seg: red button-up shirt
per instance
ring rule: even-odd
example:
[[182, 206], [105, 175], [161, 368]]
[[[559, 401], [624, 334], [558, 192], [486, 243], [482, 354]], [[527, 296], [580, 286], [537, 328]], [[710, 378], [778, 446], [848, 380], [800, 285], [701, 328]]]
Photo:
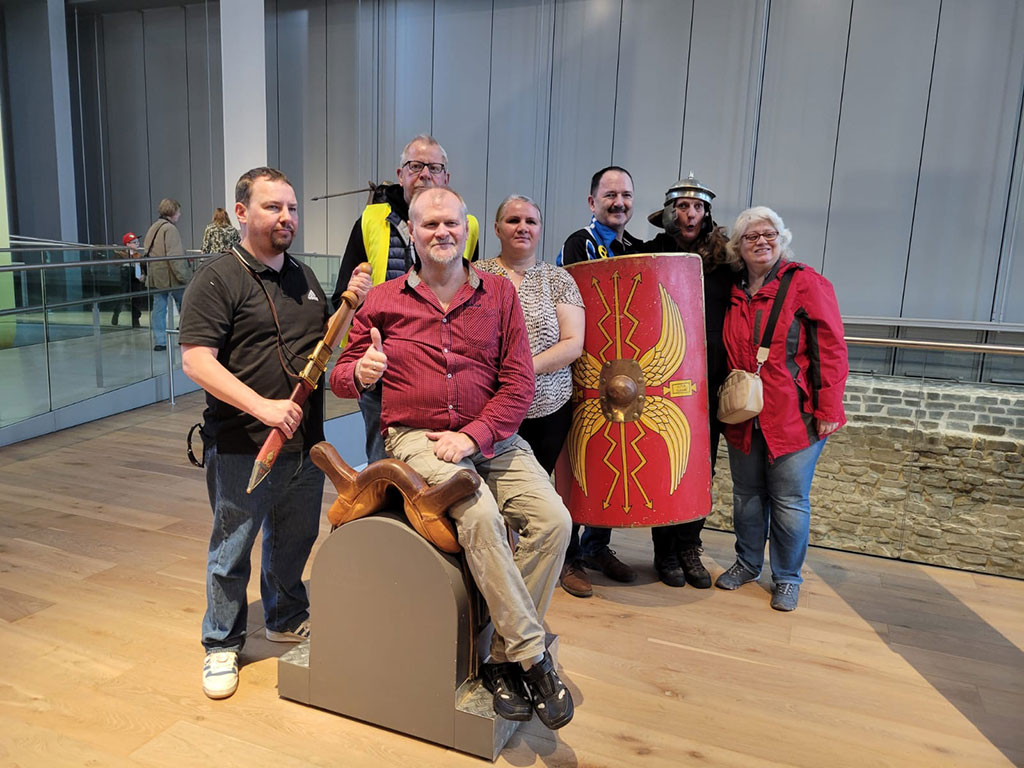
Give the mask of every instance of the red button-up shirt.
[[372, 288], [354, 319], [349, 342], [329, 378], [332, 391], [340, 397], [357, 397], [358, 390], [354, 377], [356, 363], [370, 344], [370, 327], [378, 328], [389, 363], [383, 378], [381, 432], [392, 426], [458, 431], [469, 434], [485, 457], [492, 457], [494, 443], [515, 433], [533, 400], [535, 383], [531, 352], [522, 312], [513, 283], [505, 278], [468, 268], [468, 277], [446, 310], [415, 271]]

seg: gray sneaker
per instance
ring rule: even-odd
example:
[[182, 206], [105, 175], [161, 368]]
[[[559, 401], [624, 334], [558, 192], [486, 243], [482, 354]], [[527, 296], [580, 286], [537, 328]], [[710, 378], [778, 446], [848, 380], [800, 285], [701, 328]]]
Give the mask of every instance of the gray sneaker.
[[738, 561], [737, 561], [718, 577], [715, 583], [716, 587], [727, 590], [734, 590], [746, 583], [757, 580], [759, 574], [749, 570]]
[[774, 585], [771, 603], [771, 607], [776, 610], [783, 611], [792, 611], [796, 609], [798, 604], [800, 587], [799, 584], [782, 582]]

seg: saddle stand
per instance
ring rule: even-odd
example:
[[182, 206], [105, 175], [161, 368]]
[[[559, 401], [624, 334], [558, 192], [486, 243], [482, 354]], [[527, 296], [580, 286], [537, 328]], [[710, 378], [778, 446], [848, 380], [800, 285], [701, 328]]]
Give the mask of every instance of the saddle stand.
[[[482, 599], [464, 569], [462, 556], [444, 553], [410, 526], [400, 508], [392, 503], [391, 510], [346, 521], [323, 542], [313, 563], [310, 584], [310, 611], [313, 618], [313, 636], [278, 659], [278, 690], [283, 697], [420, 738], [494, 761], [519, 724], [494, 715], [490, 695], [477, 677], [477, 648], [488, 649], [493, 628], [486, 618]], [[372, 465], [358, 475], [345, 464], [329, 444], [322, 443], [313, 449], [313, 459], [335, 483], [347, 511], [359, 506], [358, 496], [374, 492], [387, 509], [386, 495], [380, 490], [380, 469]], [[413, 478], [394, 477], [391, 486], [402, 492], [409, 519], [431, 513], [409, 507], [425, 495]], [[468, 495], [464, 477], [456, 482], [445, 507]], [[432, 498], [448, 493], [443, 484], [430, 489]], [[556, 654], [557, 639], [549, 635], [550, 650]], [[398, 474], [413, 471], [399, 461]], [[332, 523], [339, 510], [331, 509]]]

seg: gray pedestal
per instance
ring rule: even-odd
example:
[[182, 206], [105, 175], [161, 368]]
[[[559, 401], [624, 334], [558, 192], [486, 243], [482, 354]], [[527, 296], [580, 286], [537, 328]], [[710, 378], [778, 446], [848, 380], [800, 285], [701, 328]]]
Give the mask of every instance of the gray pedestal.
[[490, 695], [476, 679], [468, 679], [471, 663], [470, 599], [457, 558], [439, 552], [394, 515], [386, 514], [351, 521], [330, 535], [319, 550], [313, 565], [310, 590], [313, 637], [278, 659], [278, 695], [494, 760], [519, 724], [494, 716]]

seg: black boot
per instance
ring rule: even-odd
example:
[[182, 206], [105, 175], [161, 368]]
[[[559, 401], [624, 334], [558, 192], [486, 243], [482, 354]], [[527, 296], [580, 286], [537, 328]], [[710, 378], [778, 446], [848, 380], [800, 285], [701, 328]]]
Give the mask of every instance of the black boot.
[[675, 554], [669, 554], [659, 559], [655, 559], [654, 564], [660, 580], [665, 584], [672, 587], [684, 587], [687, 582], [686, 576], [678, 558]]
[[700, 556], [703, 550], [699, 546], [681, 550], [678, 558], [685, 576], [685, 581], [699, 589], [707, 589], [711, 587], [712, 583], [710, 574], [702, 563]]

